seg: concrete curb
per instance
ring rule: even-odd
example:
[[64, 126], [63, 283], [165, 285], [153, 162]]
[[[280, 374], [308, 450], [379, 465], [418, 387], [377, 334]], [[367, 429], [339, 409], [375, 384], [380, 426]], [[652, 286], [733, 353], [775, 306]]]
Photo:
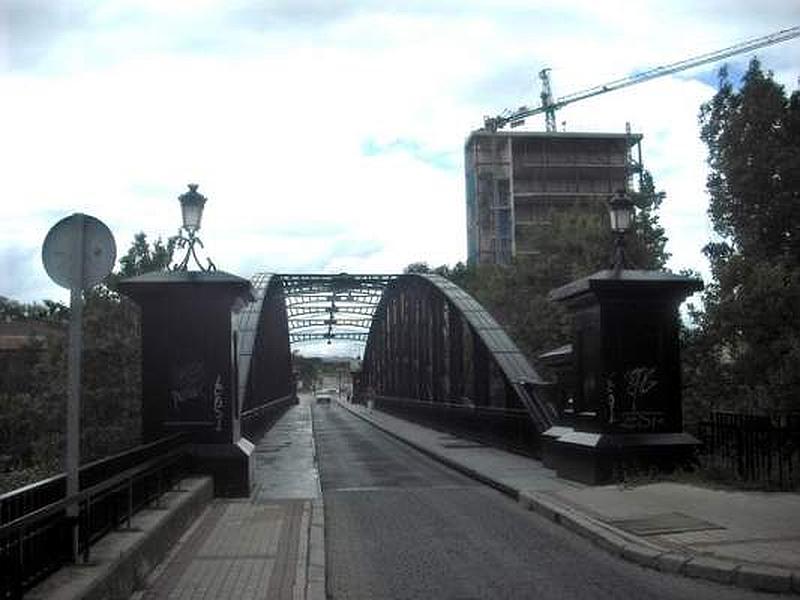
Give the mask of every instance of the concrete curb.
[[[326, 564], [325, 541], [325, 526], [324, 503], [321, 487], [321, 481], [318, 480], [318, 497], [311, 501], [311, 515], [308, 532], [308, 544], [306, 584], [306, 600], [326, 600]], [[315, 427], [313, 411], [309, 405], [309, 410], [311, 415], [312, 431], [311, 439], [313, 448], [314, 463], [319, 474], [317, 449], [313, 431]]]
[[755, 590], [774, 592], [791, 592], [800, 593], [800, 574], [766, 565], [746, 564], [706, 555], [676, 553], [597, 520], [535, 492], [520, 492], [520, 503], [532, 510], [588, 539], [608, 552], [644, 567], [651, 568], [664, 572], [684, 575]]
[[326, 573], [325, 538], [324, 501], [320, 498], [312, 501], [311, 518], [309, 532], [309, 549], [308, 554], [306, 599], [311, 600], [324, 600], [326, 596]]
[[297, 557], [295, 567], [295, 572], [293, 596], [293, 600], [305, 600], [307, 592], [307, 578], [309, 551], [310, 523], [310, 519], [312, 507], [310, 502], [305, 502], [303, 506], [303, 510], [300, 527], [301, 532], [298, 547]]
[[27, 594], [25, 598], [50, 599], [59, 599], [83, 598], [88, 599], [137, 597], [136, 589], [146, 580], [153, 570], [170, 552], [176, 544], [195, 523], [213, 498], [213, 483], [210, 477], [185, 478], [180, 484], [181, 490], [169, 492], [162, 497], [166, 508], [142, 510], [132, 518], [132, 530], [108, 533], [92, 547], [91, 563], [87, 565], [66, 566], [55, 573]]
[[644, 567], [760, 591], [800, 593], [800, 573], [763, 565], [736, 562], [706, 555], [682, 554], [671, 551], [588, 516], [537, 492], [525, 492], [502, 483], [405, 438], [385, 427], [369, 417], [343, 403], [339, 404], [361, 419], [428, 456], [478, 481], [487, 484], [513, 498], [525, 507], [589, 540], [609, 553]]
[[[191, 539], [195, 532], [201, 525], [204, 519], [211, 510], [213, 503], [213, 496], [212, 500], [198, 516], [195, 520], [184, 532], [169, 551], [150, 572], [143, 581], [137, 590], [130, 596], [129, 600], [141, 600], [149, 590], [153, 587], [172, 561], [181, 551], [189, 539]], [[211, 485], [213, 490], [213, 479]]]

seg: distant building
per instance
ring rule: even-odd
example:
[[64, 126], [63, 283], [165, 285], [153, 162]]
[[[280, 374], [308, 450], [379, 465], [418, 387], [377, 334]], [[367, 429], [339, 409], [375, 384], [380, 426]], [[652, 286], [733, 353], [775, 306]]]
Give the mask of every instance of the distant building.
[[570, 132], [492, 132], [479, 130], [472, 133], [466, 141], [465, 152], [468, 260], [470, 264], [508, 264], [514, 256], [537, 253], [537, 241], [548, 234], [548, 225], [552, 211], [568, 207], [583, 207], [594, 210], [604, 205], [613, 192], [624, 187], [631, 176], [641, 170], [641, 134], [578, 133]]
[[33, 320], [21, 320], [9, 322], [0, 322], [0, 393], [17, 393], [27, 391], [31, 388], [34, 365], [52, 337], [64, 335], [64, 327], [52, 323]]

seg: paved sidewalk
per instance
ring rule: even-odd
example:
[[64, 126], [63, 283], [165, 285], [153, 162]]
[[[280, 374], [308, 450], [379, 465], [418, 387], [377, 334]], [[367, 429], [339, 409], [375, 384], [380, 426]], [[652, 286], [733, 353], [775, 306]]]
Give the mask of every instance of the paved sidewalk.
[[309, 398], [301, 398], [301, 404], [292, 407], [258, 443], [255, 450], [256, 484], [250, 499], [217, 499], [185, 535], [149, 579], [144, 590], [135, 595], [141, 599], [289, 599], [294, 600], [325, 599], [324, 513], [316, 465]]
[[423, 427], [359, 405], [339, 404], [382, 429], [428, 454], [511, 495], [521, 503], [588, 538], [607, 550], [644, 566], [756, 589], [800, 593], [800, 493], [729, 491], [671, 482], [625, 487], [615, 485], [588, 486], [556, 477], [555, 472], [542, 466], [541, 462]]

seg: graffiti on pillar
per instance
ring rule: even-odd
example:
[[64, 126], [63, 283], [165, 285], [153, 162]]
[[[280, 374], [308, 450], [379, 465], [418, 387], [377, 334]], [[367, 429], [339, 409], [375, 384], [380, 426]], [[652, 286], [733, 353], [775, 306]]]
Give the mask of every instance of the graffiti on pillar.
[[627, 388], [627, 393], [631, 400], [631, 410], [635, 412], [637, 409], [637, 401], [646, 395], [657, 386], [658, 382], [654, 376], [656, 369], [651, 367], [640, 367], [629, 370], [625, 373], [625, 377]]
[[213, 388], [213, 406], [215, 422], [215, 428], [217, 432], [221, 432], [224, 412], [223, 410], [224, 406], [224, 387], [221, 381], [221, 375], [218, 375]]
[[647, 405], [643, 400], [659, 385], [656, 376], [656, 369], [652, 367], [637, 367], [624, 372], [621, 377], [622, 389], [615, 388], [616, 374], [612, 374], [606, 381], [606, 395], [608, 410], [608, 422], [626, 431], [657, 431], [666, 425], [666, 417], [664, 411], [652, 410], [643, 410], [642, 404]]
[[616, 400], [614, 392], [614, 385], [613, 381], [610, 377], [606, 382], [609, 420], [607, 421], [612, 425], [615, 421], [615, 408]]
[[170, 375], [170, 411], [173, 415], [185, 420], [199, 420], [203, 418], [202, 410], [203, 406], [205, 365], [202, 361], [193, 361], [174, 366]]

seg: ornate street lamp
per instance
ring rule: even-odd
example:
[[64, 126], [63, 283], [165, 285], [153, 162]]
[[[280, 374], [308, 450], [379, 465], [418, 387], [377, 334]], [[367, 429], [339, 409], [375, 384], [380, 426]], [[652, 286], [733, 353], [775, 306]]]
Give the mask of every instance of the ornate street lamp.
[[627, 193], [623, 190], [618, 190], [608, 203], [611, 227], [612, 231], [615, 235], [615, 242], [612, 269], [617, 273], [626, 266], [626, 261], [624, 251], [625, 240], [624, 239], [625, 235], [632, 225], [634, 216], [634, 204]]
[[207, 199], [197, 191], [198, 184], [188, 184], [189, 191], [179, 196], [181, 207], [183, 224], [178, 233], [173, 239], [178, 249], [186, 249], [186, 253], [182, 261], [172, 269], [176, 271], [187, 271], [190, 256], [201, 271], [215, 271], [216, 267], [210, 258], [206, 259], [208, 264], [205, 268], [196, 256], [195, 243], [204, 249], [202, 241], [196, 236], [201, 224], [203, 209]]

